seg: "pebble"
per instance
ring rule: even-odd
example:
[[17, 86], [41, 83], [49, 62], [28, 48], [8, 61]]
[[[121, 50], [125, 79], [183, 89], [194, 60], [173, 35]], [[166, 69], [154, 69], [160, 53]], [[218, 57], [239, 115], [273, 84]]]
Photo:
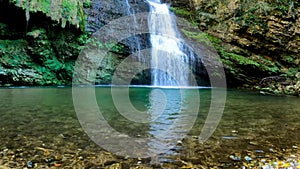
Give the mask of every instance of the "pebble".
[[291, 158], [296, 158], [296, 155], [292, 155], [294, 154], [290, 155]]
[[177, 140], [177, 144], [182, 144], [183, 142], [179, 140], [178, 142]]
[[244, 158], [247, 162], [252, 161], [252, 158], [248, 156], [245, 156]]
[[255, 152], [259, 153], [263, 153], [265, 151], [261, 150], [255, 150]]
[[54, 166], [57, 167], [61, 167], [63, 165], [59, 163], [55, 163]]
[[241, 159], [241, 157], [233, 155], [228, 156], [231, 158], [229, 159], [232, 159], [234, 161], [240, 161]]
[[46, 163], [50, 163], [54, 160], [50, 158], [46, 159], [45, 160]]
[[238, 137], [232, 136], [224, 136], [221, 138], [231, 140], [233, 139], [236, 139]]
[[252, 145], [260, 145], [258, 143], [254, 141], [250, 141], [249, 144]]
[[29, 168], [33, 168], [34, 167], [34, 163], [32, 161], [28, 161], [27, 164], [28, 169]]

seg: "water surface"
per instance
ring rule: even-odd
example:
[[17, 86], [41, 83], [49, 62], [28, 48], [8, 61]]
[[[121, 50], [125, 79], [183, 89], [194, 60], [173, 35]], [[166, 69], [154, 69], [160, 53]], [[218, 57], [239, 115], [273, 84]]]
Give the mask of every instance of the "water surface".
[[[122, 116], [115, 107], [111, 95], [111, 87], [96, 87], [96, 98], [106, 120], [115, 130], [122, 134], [137, 138], [149, 138], [146, 143], [151, 151], [157, 151], [175, 145], [171, 150], [158, 155], [162, 162], [171, 162], [179, 159], [193, 162], [198, 161], [202, 166], [210, 161], [210, 165], [218, 165], [230, 163], [229, 155], [233, 153], [245, 154], [259, 150], [270, 153], [279, 158], [283, 157], [285, 153], [296, 153], [296, 147], [300, 145], [300, 109], [299, 98], [291, 97], [263, 96], [254, 92], [232, 90], [228, 91], [226, 106], [220, 123], [217, 129], [209, 140], [201, 145], [197, 140], [206, 119], [210, 105], [210, 99], [211, 89], [207, 88], [195, 89], [185, 89], [182, 94], [178, 89], [172, 89], [137, 87], [130, 88], [129, 95], [133, 106], [147, 117], [148, 122], [134, 122]], [[53, 158], [67, 166], [89, 165], [94, 166], [104, 166], [123, 161], [136, 165], [136, 161], [131, 161], [127, 159], [113, 157], [98, 157], [104, 150], [93, 142], [83, 130], [77, 118], [72, 99], [72, 88], [0, 88], [0, 139], [0, 154], [2, 158], [0, 165], [8, 165], [13, 168], [24, 167], [30, 159], [41, 165], [46, 165], [43, 159], [48, 158]], [[189, 117], [195, 115], [187, 107], [196, 105], [194, 92], [199, 92], [201, 103], [194, 122]], [[160, 105], [163, 99], [167, 99], [166, 105]], [[173, 126], [176, 119], [180, 119], [178, 125]], [[112, 163], [105, 163], [110, 158], [114, 159]], [[188, 132], [188, 128], [192, 122], [193, 128]], [[160, 110], [162, 106], [166, 106], [165, 110]], [[84, 160], [72, 160], [80, 157]], [[97, 162], [91, 160], [100, 158]], [[171, 133], [166, 136], [163, 132]], [[127, 106], [121, 104], [121, 108]], [[57, 156], [63, 156], [60, 160]], [[9, 152], [16, 155], [9, 155]], [[120, 95], [121, 100], [124, 95]]]

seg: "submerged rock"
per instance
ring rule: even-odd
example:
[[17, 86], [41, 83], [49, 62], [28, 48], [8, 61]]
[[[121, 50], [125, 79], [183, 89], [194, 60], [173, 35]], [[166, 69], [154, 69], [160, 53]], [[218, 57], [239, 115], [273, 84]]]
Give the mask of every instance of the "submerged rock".
[[34, 167], [34, 163], [32, 161], [28, 161], [27, 164], [28, 169], [29, 168], [33, 168]]

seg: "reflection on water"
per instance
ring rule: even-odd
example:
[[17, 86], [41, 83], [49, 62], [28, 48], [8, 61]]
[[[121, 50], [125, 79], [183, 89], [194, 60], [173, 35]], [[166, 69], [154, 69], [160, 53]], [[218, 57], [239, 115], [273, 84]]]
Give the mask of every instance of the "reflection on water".
[[[197, 116], [199, 106], [198, 99], [198, 89], [183, 90], [175, 89], [134, 88], [127, 89], [125, 88], [117, 88], [113, 87], [112, 90], [100, 88], [96, 89], [97, 102], [100, 110], [97, 114], [101, 113], [105, 118], [93, 116], [90, 121], [86, 120], [87, 113], [84, 111], [93, 105], [85, 107], [81, 104], [82, 113], [79, 113], [79, 117], [82, 117], [81, 123], [83, 127], [91, 137], [95, 138], [94, 141], [108, 150], [124, 156], [143, 157], [155, 156], [166, 152], [177, 144], [187, 133], [191, 128]], [[85, 91], [80, 94], [82, 100], [77, 101], [83, 103], [86, 98], [82, 99], [84, 94], [90, 91]], [[98, 127], [90, 130], [92, 124], [97, 124]], [[107, 138], [104, 142], [102, 138]], [[109, 94], [113, 91], [113, 95]], [[85, 89], [77, 89], [80, 90], [87, 90]], [[107, 123], [107, 125], [102, 125]]]
[[[249, 92], [229, 90], [225, 111], [221, 121], [214, 135], [203, 145], [184, 143], [189, 139], [199, 135], [205, 121], [210, 105], [210, 89], [188, 89], [180, 91], [176, 89], [129, 88], [129, 97], [135, 109], [141, 113], [147, 114], [147, 122], [133, 122], [122, 116], [113, 104], [110, 87], [98, 87], [95, 91], [97, 102], [107, 123], [125, 138], [131, 137], [144, 139], [141, 145], [147, 145], [147, 150], [152, 152], [165, 150], [172, 146], [178, 146], [166, 154], [170, 156], [177, 153], [182, 154], [187, 158], [193, 158], [203, 153], [213, 160], [228, 157], [228, 153], [241, 152], [253, 149], [282, 149], [294, 146], [300, 146], [300, 109], [299, 98], [287, 97], [264, 96]], [[26, 161], [35, 155], [29, 152], [35, 152], [35, 147], [50, 147], [60, 154], [70, 153], [79, 149], [88, 150], [87, 155], [99, 152], [101, 149], [91, 141], [84, 132], [78, 121], [73, 105], [71, 88], [32, 88], [16, 89], [0, 89], [0, 139], [0, 154], [4, 149], [15, 150], [20, 149], [29, 151], [28, 156], [22, 158]], [[195, 95], [198, 91], [201, 98], [200, 107], [195, 99]], [[193, 128], [185, 138], [186, 133], [194, 122]], [[184, 140], [182, 148], [176, 141]], [[110, 137], [114, 138], [109, 131], [103, 131]], [[109, 144], [118, 144], [119, 139], [114, 142]], [[193, 112], [199, 108], [197, 115]], [[123, 97], [120, 92], [118, 97]], [[105, 140], [110, 138], [100, 138]]]
[[172, 147], [176, 146], [177, 142], [181, 140], [187, 133], [192, 127], [195, 120], [196, 120], [199, 105], [198, 100], [193, 98], [198, 97], [198, 90], [190, 90], [166, 89], [162, 90], [158, 89], [153, 89], [155, 90], [151, 90], [150, 97], [150, 101], [148, 109], [151, 116], [150, 128], [149, 132], [153, 137], [149, 143], [151, 150], [155, 152], [155, 154], [159, 152], [164, 153], [171, 149]]

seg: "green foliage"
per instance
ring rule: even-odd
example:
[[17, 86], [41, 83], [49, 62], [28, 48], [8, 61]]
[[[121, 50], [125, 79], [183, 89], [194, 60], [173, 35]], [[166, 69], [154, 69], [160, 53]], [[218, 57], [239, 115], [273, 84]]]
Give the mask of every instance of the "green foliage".
[[83, 5], [85, 8], [89, 8], [91, 5], [91, 4], [90, 0], [85, 0], [84, 2], [83, 0]]
[[[222, 40], [206, 33], [200, 33], [190, 32], [186, 30], [182, 30], [183, 34], [187, 36], [189, 38], [191, 38], [201, 43], [211, 46], [212, 44], [215, 49], [216, 49], [220, 56], [222, 62], [234, 75], [236, 72], [237, 66], [241, 67], [244, 66], [249, 66], [263, 72], [276, 73], [280, 72], [279, 68], [274, 61], [271, 61], [261, 56], [258, 56], [251, 58], [251, 54], [241, 50], [237, 49], [233, 51], [230, 50], [226, 48], [222, 42]], [[238, 52], [239, 54], [236, 53]]]
[[275, 61], [272, 61], [262, 58], [262, 56], [260, 60], [261, 62], [260, 64], [263, 70], [274, 73], [275, 74], [279, 73], [280, 72], [281, 72], [280, 68], [278, 67], [281, 66], [280, 64], [276, 65]]
[[190, 11], [192, 10], [183, 9], [185, 8], [174, 7], [170, 7], [170, 11], [171, 11], [177, 15], [177, 16], [182, 17], [186, 19], [192, 23], [193, 25], [197, 26], [198, 24], [195, 19], [194, 12]]
[[[21, 83], [25, 85], [30, 85], [34, 84], [41, 85], [55, 85], [68, 84], [72, 81], [73, 67], [76, 60], [71, 60], [67, 61], [63, 60], [59, 60], [53, 51], [51, 47], [51, 43], [47, 40], [37, 38], [32, 42], [28, 43], [27, 41], [23, 40], [0, 40], [0, 66], [1, 68], [0, 73], [8, 78], [0, 80], [5, 83]], [[38, 37], [37, 34], [44, 38], [44, 34], [40, 35], [38, 31], [30, 32], [28, 36], [33, 37]], [[66, 50], [64, 48], [60, 50]]]
[[292, 67], [291, 66], [285, 74], [282, 74], [282, 76], [283, 76], [294, 79], [296, 74], [296, 73], [300, 72], [300, 68]]
[[122, 53], [122, 52], [124, 49], [124, 45], [120, 44], [115, 44], [111, 49], [112, 52], [118, 53]]
[[59, 71], [61, 67], [61, 63], [58, 61], [56, 57], [52, 57], [54, 58], [48, 59], [44, 62], [45, 66], [49, 67], [51, 71], [52, 70], [55, 71]]
[[295, 60], [295, 58], [293, 56], [289, 55], [284, 55], [283, 57], [282, 55], [282, 60], [287, 63], [290, 64], [294, 64]]
[[0, 23], [0, 36], [7, 35], [9, 31], [12, 31], [10, 30], [9, 30], [8, 25], [4, 24], [5, 23]]
[[262, 56], [250, 57], [248, 55], [248, 57], [231, 52], [225, 51], [227, 50], [223, 48], [223, 50], [221, 47], [221, 50], [219, 50], [221, 57], [222, 62], [228, 65], [235, 67], [238, 65], [245, 66], [251, 66], [251, 67], [256, 69], [260, 72], [264, 72], [270, 74], [277, 74], [281, 72], [279, 66], [280, 66], [279, 63], [267, 59]]
[[85, 16], [83, 10], [83, 4], [81, 0], [41, 0], [10, 0], [11, 2], [27, 11], [34, 12], [41, 12], [45, 14], [55, 21], [60, 22], [62, 27], [65, 27], [67, 22], [81, 28], [83, 30], [84, 30], [85, 24]]
[[295, 11], [295, 6], [298, 2], [294, 0], [275, 0], [263, 1], [255, 0], [249, 1], [243, 0], [240, 2], [240, 6], [238, 10], [239, 12], [235, 15], [236, 17], [234, 18], [235, 22], [245, 28], [249, 28], [254, 31], [253, 32], [253, 33], [264, 34], [267, 30], [268, 28], [266, 20], [266, 17], [272, 15], [294, 15]]
[[19, 65], [26, 64], [27, 59], [28, 59], [25, 49], [27, 45], [28, 45], [26, 41], [22, 40], [0, 40], [0, 53], [1, 57], [0, 58], [0, 62], [7, 67], [16, 66], [16, 67]]
[[100, 42], [96, 37], [90, 37], [90, 33], [83, 33], [78, 39], [79, 43], [87, 46], [82, 46], [82, 48], [83, 50], [83, 47], [87, 47], [94, 48], [102, 50], [105, 50], [116, 53], [122, 53], [122, 52], [124, 49], [124, 45], [120, 44], [116, 42], [104, 43]]
[[223, 61], [224, 59], [226, 60], [230, 60], [237, 64], [242, 65], [252, 65], [258, 67], [261, 65], [255, 61], [252, 60], [247, 57], [242, 56], [237, 54], [228, 52], [223, 49], [220, 51]]
[[255, 33], [260, 33], [260, 34], [266, 31], [268, 28], [266, 21], [262, 18], [267, 15], [270, 10], [270, 7], [262, 7], [259, 5], [257, 5], [248, 9], [247, 10], [242, 7], [241, 11], [243, 11], [241, 15], [234, 18], [236, 23], [243, 26], [243, 27], [250, 28], [255, 31], [253, 32]]
[[80, 45], [84, 45], [89, 42], [89, 41], [91, 37], [91, 33], [87, 32], [84, 32], [84, 33], [80, 35], [77, 39], [80, 44]]
[[275, 9], [280, 11], [284, 13], [287, 13], [289, 9], [288, 6], [283, 5], [279, 5], [275, 7]]
[[280, 15], [290, 15], [296, 12], [297, 4], [298, 6], [299, 1], [295, 0], [277, 0], [273, 3], [274, 9], [275, 11], [279, 12]]
[[216, 37], [212, 36], [207, 33], [201, 32], [202, 33], [195, 32], [191, 32], [183, 29], [181, 30], [183, 34], [189, 38], [193, 39], [199, 42], [200, 43], [205, 43], [207, 45], [211, 46], [212, 44], [217, 45], [221, 43], [222, 41], [222, 40]]
[[170, 10], [176, 14], [183, 17], [189, 17], [194, 14], [192, 12], [182, 8], [174, 7], [170, 7]]
[[65, 70], [66, 74], [65, 76], [70, 77], [68, 78], [72, 77], [73, 71], [74, 69], [75, 61], [70, 61], [66, 62], [60, 65], [62, 66], [61, 69], [64, 70]]

